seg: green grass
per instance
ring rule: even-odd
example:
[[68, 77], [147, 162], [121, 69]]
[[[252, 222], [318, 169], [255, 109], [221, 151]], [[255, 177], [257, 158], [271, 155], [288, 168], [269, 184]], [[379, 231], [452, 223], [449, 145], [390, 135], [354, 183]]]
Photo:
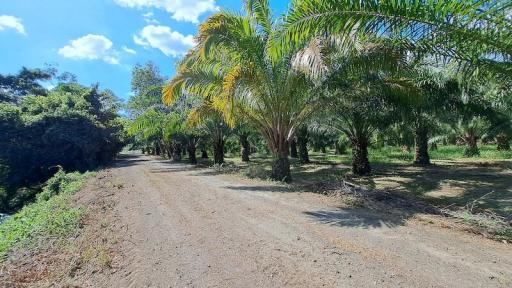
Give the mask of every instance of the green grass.
[[15, 248], [35, 248], [54, 239], [63, 239], [75, 232], [84, 213], [84, 209], [71, 206], [71, 201], [72, 195], [80, 189], [86, 178], [93, 173], [87, 173], [83, 174], [77, 173], [71, 173], [67, 174], [61, 171], [49, 180], [37, 198], [36, 202], [27, 205], [18, 212], [0, 224], [0, 259], [4, 259], [9, 252]]
[[[349, 148], [346, 153], [342, 155], [335, 155], [333, 150], [329, 150], [325, 153], [309, 151], [313, 164], [307, 165], [302, 165], [295, 159], [291, 159], [292, 175], [293, 179], [303, 179], [309, 181], [321, 181], [338, 179], [351, 170], [352, 155]], [[503, 160], [512, 159], [512, 151], [498, 151], [495, 145], [480, 145], [481, 156], [468, 158], [463, 156], [464, 150], [464, 146], [449, 145], [446, 146], [440, 145], [438, 149], [434, 151], [429, 151], [431, 158], [434, 163], [442, 163], [444, 164], [454, 162], [475, 163], [488, 162], [492, 164], [499, 160]], [[411, 166], [414, 160], [414, 146], [409, 152], [405, 151], [400, 147], [391, 147], [387, 146], [379, 149], [369, 148], [369, 160], [374, 169], [374, 174], [378, 174], [382, 171], [396, 170], [396, 167]], [[238, 154], [227, 154], [226, 161], [242, 168], [239, 173], [251, 178], [267, 179], [270, 175], [272, 164], [272, 159], [271, 155], [267, 155], [251, 154], [251, 163], [242, 163]], [[331, 166], [338, 165], [336, 169]], [[453, 169], [458, 170], [455, 166]]]
[[[448, 145], [444, 146], [440, 145], [437, 150], [429, 151], [430, 156], [433, 161], [438, 160], [478, 161], [487, 160], [499, 160], [512, 159], [512, 151], [499, 151], [496, 149], [496, 145], [479, 145], [481, 155], [476, 157], [464, 157], [464, 146]], [[411, 164], [414, 160], [414, 147], [412, 147], [410, 152], [405, 151], [400, 147], [393, 147], [388, 146], [381, 148], [369, 148], [369, 159], [371, 163], [378, 164]], [[318, 152], [310, 152], [310, 157], [312, 160], [336, 163], [350, 164], [352, 160], [352, 157], [350, 149], [344, 155], [334, 155], [332, 150], [325, 154]]]

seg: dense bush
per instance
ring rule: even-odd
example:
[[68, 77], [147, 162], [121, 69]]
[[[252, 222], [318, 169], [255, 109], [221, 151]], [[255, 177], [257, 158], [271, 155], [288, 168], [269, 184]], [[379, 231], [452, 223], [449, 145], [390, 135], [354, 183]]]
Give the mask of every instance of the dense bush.
[[48, 179], [61, 168], [67, 171], [84, 171], [93, 169], [112, 160], [123, 145], [123, 129], [117, 114], [118, 104], [112, 93], [108, 91], [100, 91], [97, 87], [87, 88], [74, 83], [60, 85], [45, 95], [41, 96], [33, 95], [25, 96], [13, 103], [0, 103], [0, 211], [10, 211], [18, 209], [25, 203], [33, 199], [40, 184]]

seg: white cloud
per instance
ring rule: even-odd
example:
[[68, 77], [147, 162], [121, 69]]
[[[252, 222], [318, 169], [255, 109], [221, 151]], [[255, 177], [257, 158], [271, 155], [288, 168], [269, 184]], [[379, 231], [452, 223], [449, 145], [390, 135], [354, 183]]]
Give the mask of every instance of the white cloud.
[[113, 44], [111, 40], [104, 36], [100, 35], [89, 34], [84, 36], [77, 39], [71, 41], [70, 44], [63, 47], [59, 49], [58, 53], [63, 56], [67, 58], [73, 59], [102, 60], [110, 64], [119, 64], [119, 60], [117, 56], [117, 52], [112, 49]]
[[142, 15], [146, 23], [151, 24], [159, 24], [159, 21], [154, 18], [154, 13], [152, 12], [148, 12], [143, 14]]
[[194, 38], [191, 34], [186, 36], [176, 31], [172, 31], [170, 27], [162, 26], [149, 25], [144, 27], [138, 35], [134, 35], [134, 41], [136, 44], [148, 47], [156, 48], [163, 52], [165, 55], [175, 57], [185, 54], [187, 50], [195, 46]]
[[178, 21], [186, 21], [196, 23], [198, 23], [199, 16], [204, 13], [218, 10], [220, 8], [215, 4], [215, 0], [114, 0], [117, 4], [126, 7], [133, 8], [154, 7], [152, 8], [162, 9], [170, 13], [172, 18]]
[[125, 46], [122, 47], [122, 49], [127, 53], [132, 54], [134, 55], [138, 53], [133, 49], [129, 48]]
[[26, 34], [24, 27], [20, 19], [13, 16], [7, 15], [0, 15], [0, 31], [7, 29], [13, 29], [17, 31], [18, 33], [22, 34]]

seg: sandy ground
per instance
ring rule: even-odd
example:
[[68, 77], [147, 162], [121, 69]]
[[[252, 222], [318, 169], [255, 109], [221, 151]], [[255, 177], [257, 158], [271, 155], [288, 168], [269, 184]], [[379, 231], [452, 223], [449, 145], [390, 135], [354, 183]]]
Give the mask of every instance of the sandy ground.
[[313, 193], [286, 192], [277, 185], [262, 181], [243, 180], [234, 176], [218, 175], [208, 169], [197, 169], [184, 164], [177, 164], [144, 156], [126, 156], [108, 171], [108, 181], [118, 188], [109, 201], [108, 219], [115, 219], [112, 227], [104, 230], [102, 238], [115, 239], [113, 246], [117, 251], [106, 271], [80, 272], [67, 281], [72, 287], [512, 287], [512, 249], [510, 245], [492, 241], [479, 236], [426, 224], [413, 217], [406, 219], [349, 207], [340, 208], [336, 199]]

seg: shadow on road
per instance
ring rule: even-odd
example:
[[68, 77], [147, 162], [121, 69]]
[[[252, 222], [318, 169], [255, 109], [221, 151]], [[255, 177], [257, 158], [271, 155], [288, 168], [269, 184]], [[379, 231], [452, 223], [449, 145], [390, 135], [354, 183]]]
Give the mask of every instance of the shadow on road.
[[122, 154], [118, 155], [117, 160], [114, 164], [113, 166], [116, 167], [127, 167], [136, 165], [143, 162], [149, 161], [149, 159], [143, 159], [139, 156], [141, 155], [131, 154]]
[[226, 186], [222, 188], [224, 188], [236, 191], [242, 192], [246, 191], [247, 192], [297, 192], [297, 190], [291, 187], [286, 187], [275, 185], [255, 186], [237, 186], [231, 185], [233, 186]]
[[307, 216], [320, 222], [326, 224], [343, 227], [371, 228], [377, 228], [384, 227], [391, 228], [404, 225], [406, 221], [406, 217], [392, 216], [377, 214], [372, 214], [362, 210], [363, 209], [345, 208], [343, 210], [321, 211], [304, 212]]

